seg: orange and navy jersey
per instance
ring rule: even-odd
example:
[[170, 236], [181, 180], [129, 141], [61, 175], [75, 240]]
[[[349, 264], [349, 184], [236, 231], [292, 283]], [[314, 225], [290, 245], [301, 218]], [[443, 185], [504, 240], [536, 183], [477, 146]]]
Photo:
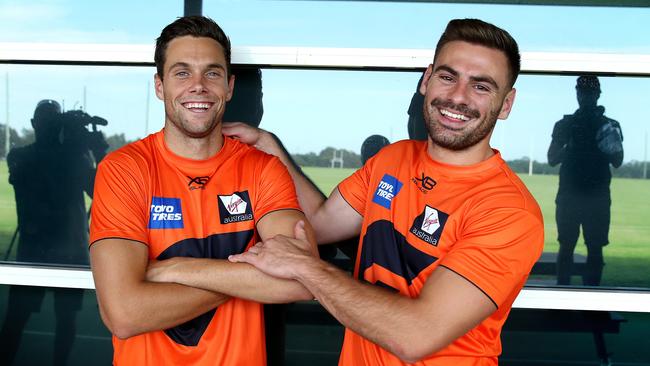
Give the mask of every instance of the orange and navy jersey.
[[[427, 142], [403, 141], [384, 148], [363, 167], [340, 184], [338, 188], [345, 200], [364, 217], [354, 275], [360, 280], [388, 288], [412, 299], [418, 296], [430, 274], [441, 265], [462, 276], [483, 291], [497, 307], [496, 311], [476, 327], [444, 349], [422, 360], [414, 365], [459, 366], [496, 365], [501, 350], [500, 331], [515, 298], [523, 286], [533, 265], [540, 255], [543, 247], [543, 222], [539, 206], [521, 181], [508, 167], [498, 152], [487, 160], [472, 166], [452, 166], [435, 161], [427, 154]], [[339, 365], [405, 365], [390, 353], [347, 329]]]
[[[106, 238], [121, 238], [141, 242], [148, 246], [150, 259], [165, 259], [177, 256], [226, 259], [231, 254], [241, 253], [259, 240], [255, 227], [257, 221], [270, 212], [283, 209], [299, 209], [294, 186], [284, 165], [276, 158], [259, 151], [231, 138], [225, 138], [221, 150], [214, 156], [206, 160], [191, 160], [176, 155], [166, 148], [162, 131], [120, 149], [109, 155], [99, 165], [96, 179], [91, 224], [91, 243]], [[188, 322], [170, 329], [143, 334], [124, 340], [113, 338], [114, 352], [114, 365], [264, 365], [266, 361], [262, 309], [259, 303], [235, 298]]]

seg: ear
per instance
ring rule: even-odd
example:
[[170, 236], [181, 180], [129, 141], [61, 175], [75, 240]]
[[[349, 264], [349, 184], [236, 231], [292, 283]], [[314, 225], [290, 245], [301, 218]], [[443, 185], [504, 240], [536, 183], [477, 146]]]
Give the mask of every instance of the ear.
[[231, 75], [229, 78], [228, 83], [229, 93], [228, 91], [227, 97], [227, 101], [230, 101], [234, 92], [235, 76], [236, 75]]
[[516, 89], [512, 88], [506, 95], [502, 104], [501, 109], [499, 113], [498, 118], [503, 120], [507, 119], [510, 113], [512, 106], [513, 106], [516, 94]]
[[424, 74], [422, 81], [419, 88], [419, 91], [421, 95], [425, 95], [427, 89], [428, 83], [433, 73], [433, 64], [429, 64], [429, 65], [425, 71]]
[[154, 76], [154, 83], [156, 96], [161, 100], [164, 101], [163, 81], [161, 79], [157, 73]]

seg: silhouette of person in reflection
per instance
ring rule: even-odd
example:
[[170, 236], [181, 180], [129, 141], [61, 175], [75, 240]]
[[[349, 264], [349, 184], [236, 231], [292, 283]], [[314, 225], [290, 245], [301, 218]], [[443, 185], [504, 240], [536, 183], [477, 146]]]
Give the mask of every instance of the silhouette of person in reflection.
[[223, 122], [243, 122], [254, 127], [259, 127], [264, 113], [263, 104], [262, 77], [262, 73], [260, 68], [246, 68], [233, 66], [232, 72], [235, 77], [236, 83], [231, 100], [227, 103], [227, 107], [223, 117]]
[[[91, 117], [81, 111], [62, 113], [59, 104], [52, 100], [43, 100], [37, 104], [32, 122], [36, 142], [26, 146], [14, 148], [8, 153], [9, 182], [14, 186], [18, 226], [18, 243], [16, 251], [16, 261], [21, 262], [81, 266], [88, 266], [88, 217], [86, 212], [84, 192], [92, 197], [95, 169], [95, 161], [103, 157], [108, 147], [100, 132], [88, 132], [85, 127], [85, 123], [105, 124], [105, 120], [98, 117]], [[40, 310], [46, 289], [42, 287], [10, 286], [8, 307], [0, 335], [0, 365], [10, 365], [18, 349], [23, 330], [32, 313]], [[82, 304], [83, 290], [56, 288], [54, 294], [56, 329], [53, 365], [65, 365], [75, 337], [75, 317]]]
[[390, 144], [389, 140], [385, 137], [381, 135], [372, 135], [367, 138], [363, 141], [361, 148], [361, 156], [362, 164], [364, 164], [380, 150], [385, 146]]
[[[363, 141], [361, 148], [361, 162], [364, 166], [366, 162], [375, 155], [385, 146], [389, 145], [390, 141], [385, 137], [381, 135], [371, 135]], [[359, 235], [350, 239], [337, 243], [336, 247], [342, 251], [351, 261], [343, 263], [340, 262], [336, 263], [339, 267], [352, 273], [353, 268], [358, 252], [358, 247]], [[319, 250], [332, 247], [329, 245], [319, 246]]]
[[409, 106], [408, 113], [409, 117], [407, 126], [408, 130], [409, 139], [415, 140], [426, 141], [428, 137], [428, 131], [427, 131], [423, 115], [424, 95], [420, 93], [419, 89], [423, 79], [424, 72], [416, 85], [416, 89], [413, 95]]
[[579, 108], [572, 114], [566, 115], [555, 124], [548, 152], [548, 161], [551, 167], [561, 163], [559, 178], [559, 187], [556, 199], [556, 220], [558, 232], [559, 250], [557, 262], [557, 284], [562, 285], [569, 285], [572, 271], [574, 250], [582, 227], [583, 238], [588, 252], [585, 270], [583, 274], [583, 284], [589, 286], [599, 286], [604, 265], [603, 247], [609, 243], [608, 237], [610, 222], [610, 187], [611, 176], [610, 165], [616, 168], [620, 166], [623, 160], [622, 130], [618, 122], [605, 116], [605, 108], [596, 104], [601, 93], [599, 80], [596, 76], [584, 75], [577, 78], [576, 91]]
[[[227, 103], [222, 122], [242, 122], [254, 127], [259, 127], [263, 116], [263, 105], [262, 74], [261, 69], [233, 66], [232, 70], [236, 83], [231, 100]], [[264, 304], [264, 310], [267, 362], [268, 366], [282, 366], [285, 362], [286, 304]]]

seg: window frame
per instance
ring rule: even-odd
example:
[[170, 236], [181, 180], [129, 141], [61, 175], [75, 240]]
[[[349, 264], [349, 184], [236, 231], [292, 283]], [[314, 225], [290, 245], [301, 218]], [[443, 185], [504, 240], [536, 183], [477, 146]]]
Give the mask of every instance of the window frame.
[[[424, 69], [433, 59], [433, 50], [415, 49], [339, 48], [305, 47], [232, 47], [232, 61], [233, 65], [247, 65], [265, 68], [291, 68], [348, 70], [415, 71]], [[61, 64], [70, 65], [133, 66], [152, 66], [154, 47], [150, 45], [106, 44], [0, 43], [0, 64], [45, 65]], [[528, 309], [588, 310], [635, 312], [650, 313], [650, 289], [619, 288], [547, 287], [534, 285], [524, 287], [512, 307]], [[650, 77], [650, 54], [576, 53], [548, 52], [522, 52], [522, 74], [572, 75], [586, 73], [611, 76]], [[94, 289], [92, 274], [89, 268], [43, 266], [9, 262], [0, 262], [0, 284], [68, 288]]]

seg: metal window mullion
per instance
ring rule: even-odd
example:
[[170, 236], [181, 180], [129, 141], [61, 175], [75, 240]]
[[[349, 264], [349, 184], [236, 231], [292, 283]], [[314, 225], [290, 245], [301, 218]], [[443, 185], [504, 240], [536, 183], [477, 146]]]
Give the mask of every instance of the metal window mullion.
[[[517, 308], [536, 309], [583, 310], [617, 311], [628, 312], [650, 312], [650, 291], [616, 290], [576, 288], [571, 289], [545, 288], [524, 288], [517, 298], [513, 306]], [[0, 266], [0, 285], [18, 285], [47, 287], [74, 288], [94, 290], [94, 284], [91, 271], [87, 269], [78, 269], [41, 267], [6, 264]]]
[[[232, 57], [233, 64], [296, 68], [317, 68], [404, 70], [424, 69], [433, 59], [433, 50], [422, 49], [345, 48], [244, 46], [233, 48]], [[11, 43], [0, 43], [0, 63], [31, 64], [37, 63], [92, 64], [107, 64], [152, 65], [154, 46], [148, 45], [98, 44]], [[640, 76], [650, 76], [650, 54], [580, 53], [554, 52], [522, 52], [522, 72], [555, 74], [562, 73], [589, 73]]]

